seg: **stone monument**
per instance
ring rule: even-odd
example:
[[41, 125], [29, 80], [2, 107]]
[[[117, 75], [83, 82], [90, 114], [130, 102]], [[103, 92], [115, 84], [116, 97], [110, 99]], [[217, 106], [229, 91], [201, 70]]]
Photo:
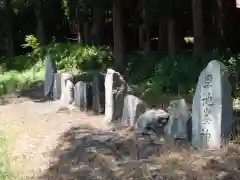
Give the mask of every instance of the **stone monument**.
[[55, 73], [54, 80], [53, 95], [54, 100], [59, 100], [61, 96], [62, 91], [61, 80], [62, 76], [61, 73]]
[[92, 87], [90, 83], [80, 81], [76, 83], [74, 89], [74, 105], [80, 108], [83, 112], [84, 109], [85, 111], [91, 108], [92, 106]]
[[105, 120], [109, 122], [114, 121], [112, 120], [117, 120], [121, 119], [122, 115], [123, 105], [124, 98], [127, 90], [125, 82], [122, 76], [117, 72], [112, 69], [107, 69], [107, 74], [106, 72], [104, 87], [105, 85]]
[[104, 84], [105, 80], [105, 76], [104, 74], [100, 72], [95, 77], [92, 84], [93, 101], [93, 110], [95, 115], [98, 115], [104, 113], [105, 103], [105, 89]]
[[212, 60], [214, 61], [209, 62], [206, 68], [201, 72], [198, 82], [193, 100], [192, 111], [192, 145], [198, 148], [216, 149], [220, 148], [222, 144], [229, 140], [229, 138], [231, 131], [231, 127], [233, 123], [233, 113], [231, 93], [231, 87], [230, 83], [228, 79], [228, 70], [226, 66], [217, 60]]
[[45, 98], [47, 96], [52, 96], [53, 90], [54, 78], [56, 71], [57, 73], [56, 63], [52, 58], [50, 55], [47, 55], [45, 59], [45, 72], [44, 89], [44, 94]]
[[124, 99], [124, 103], [122, 115], [122, 124], [125, 125], [130, 125], [132, 127], [136, 127], [137, 125], [137, 123], [136, 122], [138, 117], [146, 111], [147, 107], [144, 101], [133, 95], [126, 95]]
[[186, 99], [180, 99], [178, 100], [174, 100], [170, 102], [168, 109], [169, 116], [169, 120], [166, 126], [165, 127], [165, 134], [171, 138], [176, 139], [180, 139], [182, 140], [189, 139], [188, 134], [188, 128], [187, 124], [190, 117], [190, 113], [189, 113], [187, 104], [185, 100]]
[[62, 73], [61, 80], [61, 95], [60, 99], [62, 103], [62, 104], [67, 105], [71, 104], [73, 102], [74, 98], [74, 85], [72, 81], [73, 75], [68, 73]]

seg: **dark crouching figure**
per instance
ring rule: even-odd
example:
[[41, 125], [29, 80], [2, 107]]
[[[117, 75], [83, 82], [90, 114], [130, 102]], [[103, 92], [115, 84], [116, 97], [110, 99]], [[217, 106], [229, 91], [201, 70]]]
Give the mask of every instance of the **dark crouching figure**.
[[164, 127], [167, 123], [169, 119], [169, 114], [163, 110], [161, 109], [151, 109], [149, 110], [148, 110], [144, 113], [138, 117], [137, 122], [137, 128], [143, 136], [144, 135], [150, 135], [154, 133], [154, 134], [158, 136], [164, 134]]

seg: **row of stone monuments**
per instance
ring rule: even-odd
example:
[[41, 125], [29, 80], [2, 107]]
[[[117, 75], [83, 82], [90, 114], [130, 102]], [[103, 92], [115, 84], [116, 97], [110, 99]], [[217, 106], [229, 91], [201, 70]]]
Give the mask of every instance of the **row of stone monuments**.
[[233, 113], [231, 93], [231, 86], [228, 80], [228, 70], [222, 63], [215, 60], [211, 61], [201, 73], [199, 77], [197, 86], [192, 105], [192, 111], [190, 111], [185, 100], [181, 99], [171, 101], [166, 111], [159, 109], [150, 109], [145, 102], [136, 96], [126, 83], [121, 75], [112, 69], [107, 69], [107, 73], [97, 73], [94, 77], [93, 81], [89, 82], [80, 81], [74, 82], [74, 76], [68, 73], [57, 73], [54, 63], [48, 58], [46, 61], [45, 88], [44, 87], [45, 95], [51, 95], [55, 99], [60, 99], [64, 105], [73, 104], [83, 110], [93, 109], [94, 114], [105, 114], [105, 120], [109, 122], [117, 121], [123, 125], [127, 125], [132, 127], [142, 134], [154, 134], [174, 139], [186, 140], [191, 141], [192, 145], [197, 148], [207, 148], [214, 149], [218, 148], [229, 139], [229, 135], [231, 132], [231, 127], [233, 123]]

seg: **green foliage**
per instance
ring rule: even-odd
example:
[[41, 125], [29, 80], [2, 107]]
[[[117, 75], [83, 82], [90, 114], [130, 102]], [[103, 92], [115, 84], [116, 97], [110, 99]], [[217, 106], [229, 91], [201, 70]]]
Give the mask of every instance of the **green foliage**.
[[[2, 95], [13, 92], [16, 89], [23, 89], [31, 87], [37, 84], [34, 82], [42, 81], [44, 78], [44, 60], [46, 55], [49, 54], [56, 60], [57, 68], [59, 70], [71, 72], [75, 73], [78, 72], [92, 70], [97, 70], [101, 69], [103, 65], [108, 63], [112, 61], [112, 55], [110, 51], [105, 47], [83, 46], [76, 44], [60, 44], [54, 43], [50, 44], [45, 47], [42, 47], [42, 50], [40, 52], [38, 45], [34, 42], [36, 42], [32, 36], [28, 36], [27, 42], [25, 47], [32, 47], [33, 51], [25, 55], [17, 56], [14, 59], [13, 66], [14, 70], [10, 71], [4, 72], [4, 68], [2, 68], [2, 74], [0, 74], [0, 95]], [[82, 73], [81, 77], [75, 77], [77, 78], [88, 79], [89, 81], [93, 78], [92, 74], [88, 75]]]
[[[191, 56], [181, 55], [173, 57], [165, 56], [166, 57], [160, 56], [156, 53], [143, 54], [139, 53], [135, 53], [125, 57], [125, 67], [129, 75], [128, 82], [135, 87], [144, 98], [153, 101], [157, 101], [160, 94], [184, 94], [193, 95], [200, 72], [207, 64], [210, 60], [215, 59], [219, 60], [229, 67], [230, 72], [239, 70], [239, 56], [234, 56], [230, 54], [226, 54], [222, 56], [213, 53], [200, 58], [194, 58]], [[56, 60], [57, 68], [58, 70], [72, 72], [81, 75], [76, 76], [75, 80], [83, 79], [91, 81], [94, 73], [113, 61], [112, 54], [106, 47], [83, 46], [78, 44], [71, 44], [53, 43], [43, 47], [40, 52], [37, 48], [32, 52], [23, 56], [18, 56], [14, 58], [14, 63], [13, 63], [15, 71], [11, 71], [0, 74], [0, 94], [5, 94], [11, 92], [17, 88], [26, 88], [31, 86], [35, 82], [43, 80], [44, 76], [44, 59], [47, 54], [50, 54]], [[92, 72], [87, 74], [82, 73], [84, 71], [90, 71]], [[1, 71], [5, 71], [3, 67]]]
[[[125, 66], [126, 66], [130, 77], [129, 76], [129, 81], [130, 79], [131, 83], [136, 84], [143, 81], [151, 77], [153, 77], [155, 69], [155, 65], [161, 60], [161, 56], [155, 53], [143, 54], [139, 53], [135, 53], [135, 54], [128, 55], [125, 59], [126, 59]], [[143, 69], [144, 67], [144, 71]]]
[[112, 61], [112, 54], [107, 47], [84, 46], [77, 44], [52, 43], [44, 47], [40, 50], [38, 45], [34, 45], [33, 41], [27, 41], [29, 42], [22, 46], [28, 47], [32, 47], [33, 51], [25, 55], [17, 56], [14, 58], [13, 67], [15, 70], [20, 71], [28, 69], [33, 67], [33, 65], [40, 61], [44, 61], [47, 54], [51, 54], [51, 55], [55, 60], [57, 64], [57, 69], [60, 70], [76, 71], [80, 70], [84, 71], [88, 70], [101, 69], [103, 65]]
[[112, 61], [112, 55], [110, 51], [105, 47], [85, 46], [77, 44], [50, 44], [49, 46], [45, 47], [45, 51], [43, 55], [44, 56], [48, 53], [49, 53], [55, 58], [57, 65], [58, 70], [65, 69], [72, 71], [83, 70], [83, 71], [101, 69], [103, 64], [104, 64], [108, 63]]
[[[233, 56], [227, 55], [220, 56], [216, 54], [208, 54], [201, 58], [194, 58], [191, 56], [182, 56], [184, 55], [173, 57], [158, 57], [158, 60], [156, 55], [148, 56], [146, 57], [151, 57], [154, 59], [145, 59], [143, 64], [141, 63], [137, 65], [137, 61], [131, 60], [134, 62], [131, 67], [137, 66], [137, 68], [133, 69], [130, 75], [129, 80], [131, 84], [134, 84], [136, 91], [140, 93], [143, 98], [151, 102], [158, 102], [162, 95], [170, 94], [173, 95], [185, 95], [190, 96], [194, 95], [195, 90], [198, 79], [200, 73], [210, 60], [216, 59], [224, 63], [228, 68], [230, 73], [234, 71], [239, 71], [240, 67], [238, 67], [236, 62], [239, 61], [239, 56]], [[150, 63], [155, 62], [155, 68], [152, 68], [152, 65], [147, 65], [146, 61]], [[139, 62], [143, 62], [140, 59]]]
[[35, 82], [42, 81], [44, 77], [44, 69], [39, 67], [39, 66], [43, 66], [39, 63], [32, 68], [28, 70], [22, 71], [24, 72], [14, 71], [10, 71], [6, 72], [2, 75], [0, 75], [0, 95], [2, 95], [7, 94], [12, 92], [16, 89], [24, 89], [32, 87], [33, 84], [35, 84]]
[[68, 20], [70, 20], [70, 15], [69, 8], [69, 4], [67, 0], [62, 0], [62, 7], [64, 11], [64, 13]]
[[28, 47], [32, 48], [33, 51], [37, 49], [38, 47], [39, 49], [39, 43], [37, 38], [33, 35], [26, 35], [25, 37], [25, 41], [26, 43], [21, 46], [24, 48], [28, 48]]
[[34, 57], [29, 54], [25, 56], [19, 56], [15, 57], [15, 63], [14, 61], [15, 70], [8, 71], [3, 73], [0, 77], [0, 95], [2, 95], [7, 94], [12, 92], [16, 89], [24, 89], [29, 88], [36, 85], [36, 82], [42, 81], [44, 78], [44, 66], [43, 61], [39, 61], [37, 62], [34, 58]]
[[148, 72], [152, 72], [147, 75], [148, 78], [142, 79], [139, 81], [138, 88], [142, 93], [143, 98], [151, 102], [155, 102], [159, 101], [159, 97], [160, 99], [163, 94], [188, 94], [190, 90], [195, 87], [197, 80], [198, 74], [199, 76], [200, 71], [203, 66], [199, 60], [191, 58], [192, 57], [182, 56], [170, 57], [159, 57], [159, 59], [154, 61], [156, 62], [154, 68], [151, 67], [149, 71], [146, 66], [141, 66], [145, 68], [137, 71], [139, 72], [138, 78], [144, 71]]
[[100, 72], [98, 71], [90, 71], [86, 72], [78, 72], [74, 74], [73, 82], [74, 84], [78, 82], [78, 81], [91, 82], [94, 80], [94, 75], [96, 75], [96, 73]]
[[33, 54], [35, 53], [31, 53], [31, 54], [22, 55], [14, 57], [14, 59], [13, 66], [14, 70], [20, 71], [24, 71], [24, 70], [32, 68], [36, 63], [40, 61], [38, 57]]

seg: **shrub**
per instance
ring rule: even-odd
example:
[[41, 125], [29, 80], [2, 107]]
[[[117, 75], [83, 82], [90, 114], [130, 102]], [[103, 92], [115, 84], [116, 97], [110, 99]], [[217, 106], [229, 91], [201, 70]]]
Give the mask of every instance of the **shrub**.
[[33, 51], [39, 48], [39, 44], [38, 40], [35, 36], [31, 34], [32, 35], [26, 35], [25, 37], [25, 41], [26, 43], [21, 46], [24, 48], [28, 48], [28, 47], [32, 48]]
[[[129, 79], [131, 84], [134, 84], [136, 90], [141, 92], [142, 97], [152, 102], [158, 102], [160, 97], [167, 94], [176, 95], [180, 94], [183, 95], [188, 95], [192, 96], [194, 93], [198, 79], [200, 73], [210, 60], [216, 59], [224, 63], [229, 69], [230, 73], [234, 71], [238, 71], [239, 69], [237, 62], [240, 57], [227, 54], [220, 56], [216, 54], [208, 54], [201, 58], [194, 58], [191, 56], [187, 56], [181, 55], [173, 57], [168, 56], [164, 57], [158, 56], [156, 54], [149, 56], [145, 57], [146, 59], [144, 61], [137, 57], [138, 55], [131, 58], [140, 59], [139, 62], [144, 62], [137, 65], [137, 59], [132, 61], [131, 67], [135, 67], [130, 70], [131, 74]], [[152, 57], [153, 59], [147, 58]], [[149, 64], [146, 63], [149, 62]]]
[[32, 87], [33, 84], [38, 81], [42, 81], [44, 77], [44, 70], [45, 69], [41, 68], [40, 69], [41, 63], [37, 63], [33, 68], [26, 70], [22, 72], [14, 71], [14, 70], [6, 72], [2, 75], [0, 75], [0, 95], [2, 95], [13, 92], [16, 89], [23, 89], [27, 88]]
[[[135, 53], [125, 56], [124, 63], [129, 76], [128, 80], [130, 84], [135, 85], [136, 89], [141, 90], [144, 97], [152, 97], [154, 100], [160, 94], [193, 94], [200, 72], [207, 64], [211, 59], [218, 59], [228, 66], [230, 71], [239, 71], [239, 56], [234, 56], [230, 53], [220, 56], [214, 53], [208, 54], [201, 58], [193, 58], [192, 56], [180, 55], [173, 57], [166, 56], [164, 57], [156, 53], [140, 54], [142, 53]], [[40, 48], [36, 39], [32, 35], [26, 36], [26, 43], [24, 47], [32, 47], [32, 52], [22, 56], [18, 56], [14, 58], [13, 66], [16, 71], [3, 73], [5, 77], [0, 79], [0, 86], [5, 88], [0, 88], [4, 93], [9, 91], [12, 87], [26, 86], [30, 82], [35, 80], [32, 74], [42, 74], [36, 79], [43, 79], [44, 73], [44, 66], [43, 61], [48, 53], [55, 59], [57, 65], [57, 69], [65, 71], [76, 72], [92, 70], [98, 70], [107, 64], [112, 64], [113, 60], [111, 51], [106, 47], [99, 47], [67, 43], [68, 44], [58, 43], [52, 43]], [[3, 67], [1, 71], [4, 71], [4, 65]]]
[[55, 59], [57, 63], [57, 69], [78, 70], [84, 70], [82, 71], [101, 69], [103, 65], [107, 63], [112, 60], [112, 55], [110, 51], [105, 47], [85, 46], [77, 44], [60, 44], [56, 43], [58, 44], [51, 44], [45, 48], [44, 52], [44, 56], [48, 53], [52, 54], [52, 55]]
[[44, 60], [47, 54], [51, 54], [51, 55], [56, 61], [58, 71], [59, 70], [74, 72], [77, 72], [89, 70], [97, 70], [101, 69], [103, 65], [107, 63], [112, 61], [112, 55], [107, 47], [84, 46], [77, 44], [72, 44], [52, 43], [44, 47], [40, 48], [37, 41], [33, 35], [26, 36], [26, 44], [22, 45], [25, 47], [31, 47], [33, 51], [28, 54], [14, 57], [13, 67], [13, 71], [4, 72], [4, 65], [0, 70], [0, 72], [3, 71], [0, 75], [0, 95], [12, 92], [17, 88], [27, 88], [31, 86], [37, 81], [44, 79]]

